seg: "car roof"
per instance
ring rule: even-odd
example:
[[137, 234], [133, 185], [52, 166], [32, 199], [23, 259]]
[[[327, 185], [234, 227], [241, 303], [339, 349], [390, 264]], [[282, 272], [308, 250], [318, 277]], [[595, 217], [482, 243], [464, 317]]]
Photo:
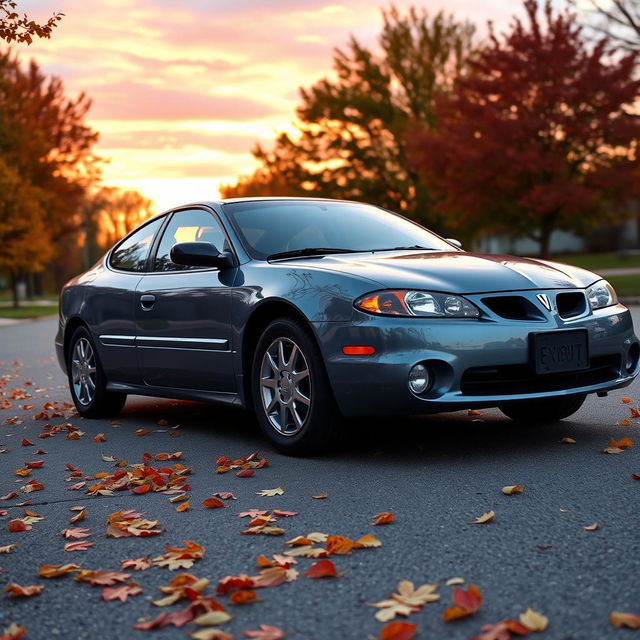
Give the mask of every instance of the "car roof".
[[233, 198], [213, 200], [205, 200], [180, 204], [160, 212], [148, 220], [150, 220], [176, 210], [182, 209], [195, 206], [206, 206], [214, 208], [220, 205], [245, 202], [296, 201], [306, 202], [310, 201], [327, 202], [345, 202], [356, 204], [363, 204], [365, 203], [349, 200], [316, 197], [294, 196], [265, 196], [263, 197], [249, 197]]

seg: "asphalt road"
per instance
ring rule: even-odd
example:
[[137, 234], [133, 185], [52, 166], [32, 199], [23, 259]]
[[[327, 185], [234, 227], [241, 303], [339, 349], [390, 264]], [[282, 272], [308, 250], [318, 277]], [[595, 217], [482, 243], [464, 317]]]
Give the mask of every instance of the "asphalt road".
[[[36, 576], [39, 565], [72, 562], [89, 569], [120, 570], [119, 560], [162, 553], [164, 544], [178, 545], [186, 538], [206, 546], [206, 555], [189, 571], [211, 580], [212, 588], [225, 574], [257, 574], [256, 556], [282, 552], [284, 540], [313, 531], [356, 537], [373, 532], [383, 546], [332, 558], [343, 577], [313, 580], [301, 575], [314, 560], [301, 558], [297, 566], [301, 574], [296, 581], [258, 592], [264, 601], [241, 606], [225, 605], [234, 618], [222, 628], [240, 638], [243, 631], [265, 624], [280, 626], [290, 638], [344, 639], [378, 637], [381, 626], [366, 603], [386, 599], [400, 580], [440, 584], [441, 601], [429, 604], [407, 619], [418, 624], [417, 638], [466, 638], [478, 634], [482, 625], [516, 617], [529, 606], [549, 617], [549, 628], [539, 638], [563, 640], [626, 638], [632, 632], [613, 628], [607, 620], [611, 610], [640, 612], [640, 483], [629, 476], [640, 471], [640, 422], [617, 427], [616, 423], [630, 414], [620, 397], [629, 395], [637, 408], [640, 383], [602, 399], [590, 398], [575, 417], [558, 424], [518, 428], [494, 409], [472, 417], [465, 412], [414, 419], [384, 418], [352, 422], [337, 451], [320, 459], [293, 459], [277, 454], [260, 436], [252, 420], [240, 411], [210, 405], [130, 397], [117, 424], [70, 417], [68, 421], [86, 433], [81, 439], [38, 438], [43, 422], [32, 417], [49, 400], [69, 401], [66, 381], [53, 358], [53, 318], [0, 328], [0, 361], [7, 389], [20, 388], [29, 379], [31, 398], [14, 401], [11, 408], [0, 410], [0, 444], [8, 450], [0, 455], [0, 495], [16, 490], [32, 477], [46, 484], [43, 490], [0, 503], [9, 513], [0, 518], [0, 546], [18, 542], [15, 552], [0, 556], [0, 584], [46, 585], [41, 595], [16, 600], [0, 594], [0, 625], [15, 621], [28, 627], [27, 639], [74, 638], [181, 638], [195, 626], [140, 632], [131, 628], [141, 617], [151, 618], [182, 605], [161, 609], [150, 604], [175, 572], [156, 567], [131, 574], [145, 592], [122, 603], [101, 601], [101, 588], [74, 582], [72, 575], [46, 581]], [[100, 498], [68, 490], [66, 462], [89, 474], [113, 471], [113, 463], [102, 461], [103, 455], [138, 463], [144, 454], [183, 450], [182, 463], [192, 467], [190, 510], [178, 514], [166, 494], [135, 495], [127, 491]], [[153, 537], [112, 539], [104, 536], [108, 513], [133, 508], [160, 522], [166, 533]], [[444, 582], [454, 576], [478, 585], [485, 599], [478, 613], [448, 624], [440, 619], [453, 591]], [[238, 535], [247, 523], [235, 514], [251, 508], [292, 510], [299, 515], [278, 520], [286, 532], [284, 537]], [[214, 473], [217, 456], [240, 457], [259, 449], [270, 464], [247, 479]], [[75, 505], [86, 505], [88, 517], [76, 526], [90, 527], [95, 545], [86, 551], [65, 552], [62, 534]], [[17, 502], [31, 498], [31, 510], [45, 517], [28, 532], [9, 533], [6, 521], [24, 515]], [[216, 491], [232, 491], [237, 498], [227, 509], [204, 510], [200, 502]], [[633, 438], [637, 444], [618, 456], [601, 453], [610, 438]], [[373, 513], [392, 511], [397, 519], [391, 525], [372, 527], [369, 523]], [[13, 474], [27, 461], [44, 459], [44, 466], [22, 479]], [[468, 523], [489, 509], [495, 510], [495, 521], [480, 527]], [[504, 496], [500, 487], [519, 483], [526, 487], [522, 495]], [[282, 486], [285, 495], [264, 498], [255, 492]], [[92, 435], [105, 432], [106, 442], [93, 442]], [[21, 447], [23, 437], [35, 443], [35, 447]], [[147, 436], [134, 435], [140, 427], [151, 431]], [[576, 439], [576, 444], [559, 443], [566, 436]], [[323, 501], [310, 498], [322, 492], [329, 494]], [[168, 435], [177, 423], [180, 438]], [[4, 424], [14, 415], [23, 422]], [[598, 521], [597, 531], [583, 530]], [[635, 309], [636, 326], [640, 326], [640, 313]], [[34, 454], [42, 446], [47, 455]]]

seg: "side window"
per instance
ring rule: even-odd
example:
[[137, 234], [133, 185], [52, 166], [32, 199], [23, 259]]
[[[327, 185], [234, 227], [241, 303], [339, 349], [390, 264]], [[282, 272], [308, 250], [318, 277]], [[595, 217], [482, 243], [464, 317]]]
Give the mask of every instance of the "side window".
[[131, 235], [112, 252], [110, 260], [110, 264], [114, 269], [137, 272], [144, 270], [145, 263], [154, 237], [162, 225], [164, 218], [160, 218], [142, 227]]
[[220, 251], [225, 251], [228, 247], [225, 234], [217, 221], [211, 213], [203, 210], [186, 210], [174, 213], [164, 232], [158, 248], [154, 264], [154, 271], [170, 271], [191, 269], [200, 267], [190, 267], [176, 264], [172, 262], [169, 255], [172, 246], [177, 243], [199, 241], [212, 243]]

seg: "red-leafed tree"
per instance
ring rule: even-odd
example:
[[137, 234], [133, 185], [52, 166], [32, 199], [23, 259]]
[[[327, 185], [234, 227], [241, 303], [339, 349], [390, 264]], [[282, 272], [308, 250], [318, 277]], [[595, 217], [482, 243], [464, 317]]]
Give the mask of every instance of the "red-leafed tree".
[[412, 161], [427, 185], [441, 191], [439, 206], [456, 226], [467, 229], [499, 231], [522, 237], [527, 236], [539, 242], [541, 255], [548, 255], [551, 233], [557, 229], [579, 231], [623, 214], [625, 204], [639, 185], [640, 120], [631, 114], [640, 95], [640, 81], [634, 78], [637, 55], [611, 52], [605, 39], [589, 46], [572, 12], [554, 13], [550, 0], [544, 3], [542, 20], [537, 0], [525, 0], [526, 22], [515, 18], [508, 32], [499, 36], [492, 31], [489, 42], [469, 64], [469, 72], [457, 81], [452, 92], [441, 96], [435, 107], [436, 129], [415, 127], [409, 142]]

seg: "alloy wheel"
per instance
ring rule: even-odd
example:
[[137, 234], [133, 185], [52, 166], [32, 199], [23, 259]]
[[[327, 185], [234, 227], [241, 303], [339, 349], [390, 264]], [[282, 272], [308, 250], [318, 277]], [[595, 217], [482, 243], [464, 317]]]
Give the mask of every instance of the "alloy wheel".
[[71, 361], [72, 369], [72, 380], [74, 393], [79, 403], [84, 406], [88, 406], [92, 401], [95, 394], [96, 386], [96, 361], [93, 349], [90, 343], [85, 337], [81, 337], [75, 344]]
[[298, 345], [290, 338], [276, 338], [265, 351], [260, 368], [260, 393], [265, 413], [272, 427], [280, 434], [286, 436], [294, 436], [301, 431], [310, 413], [311, 407], [311, 382], [309, 369], [306, 358]]

